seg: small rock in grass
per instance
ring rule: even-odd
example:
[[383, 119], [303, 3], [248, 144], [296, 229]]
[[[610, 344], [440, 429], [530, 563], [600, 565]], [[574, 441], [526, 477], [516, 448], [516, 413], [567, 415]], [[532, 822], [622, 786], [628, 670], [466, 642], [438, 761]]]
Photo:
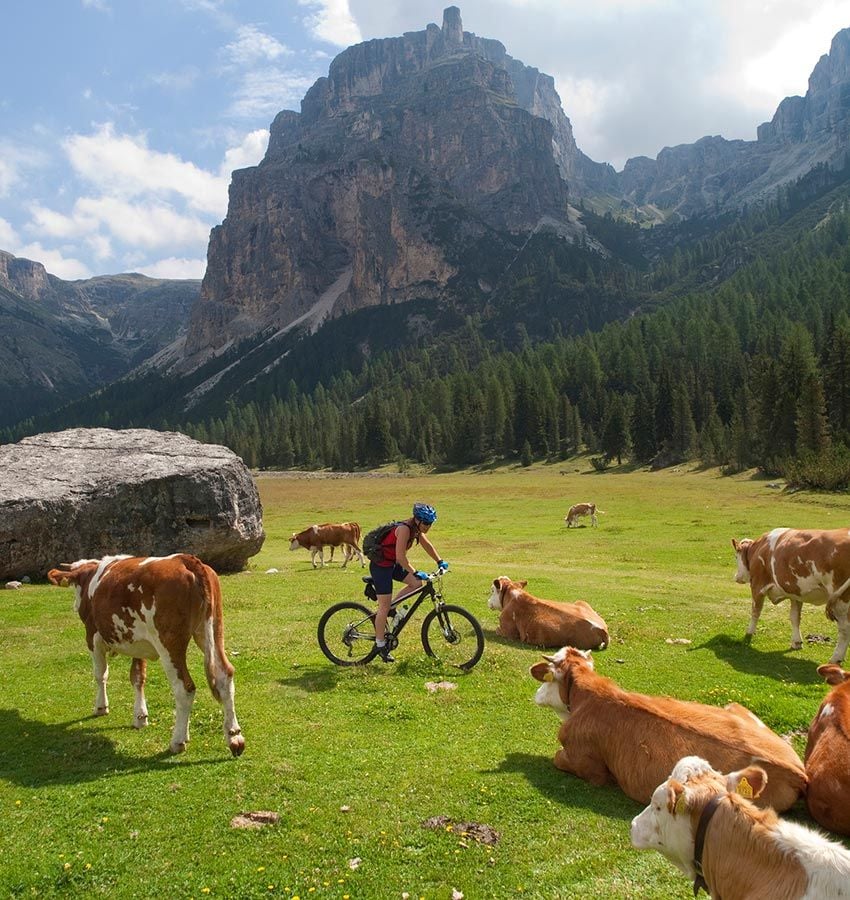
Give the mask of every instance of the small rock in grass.
[[688, 645], [692, 643], [691, 639], [681, 638], [669, 638], [664, 642], [668, 644], [681, 645]]
[[425, 686], [428, 691], [432, 693], [442, 690], [445, 691], [457, 689], [457, 684], [448, 681], [432, 682], [425, 682]]
[[273, 825], [278, 823], [280, 819], [280, 814], [270, 811], [254, 811], [240, 813], [231, 820], [230, 825], [232, 828], [249, 829], [257, 829], [269, 825]]
[[22, 582], [18, 581], [10, 581], [5, 584], [5, 589], [12, 590], [16, 590], [22, 588]]

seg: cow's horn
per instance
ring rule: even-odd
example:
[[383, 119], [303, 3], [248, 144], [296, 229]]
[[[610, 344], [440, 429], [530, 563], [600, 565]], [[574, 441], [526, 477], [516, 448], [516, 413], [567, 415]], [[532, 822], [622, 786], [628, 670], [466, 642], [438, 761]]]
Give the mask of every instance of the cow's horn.
[[74, 564], [62, 562], [64, 563], [59, 563], [58, 567], [61, 569], [67, 570], [71, 570], [73, 565]]
[[552, 664], [556, 662], [555, 658], [552, 656], [547, 655], [543, 654], [543, 659]]

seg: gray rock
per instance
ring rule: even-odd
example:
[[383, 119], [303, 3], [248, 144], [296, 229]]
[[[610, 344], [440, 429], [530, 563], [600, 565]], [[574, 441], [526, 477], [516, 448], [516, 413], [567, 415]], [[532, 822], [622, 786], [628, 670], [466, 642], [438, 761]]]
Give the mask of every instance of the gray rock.
[[16, 590], [22, 587], [22, 581], [10, 581], [5, 584], [5, 589], [12, 590]]
[[253, 478], [241, 459], [224, 446], [202, 444], [183, 435], [145, 430], [74, 429], [25, 438], [16, 444], [0, 446], [0, 578], [18, 578], [26, 573], [39, 578], [59, 563], [120, 553], [135, 555], [165, 555], [177, 552], [193, 553], [220, 572], [240, 570], [263, 545], [262, 508]]

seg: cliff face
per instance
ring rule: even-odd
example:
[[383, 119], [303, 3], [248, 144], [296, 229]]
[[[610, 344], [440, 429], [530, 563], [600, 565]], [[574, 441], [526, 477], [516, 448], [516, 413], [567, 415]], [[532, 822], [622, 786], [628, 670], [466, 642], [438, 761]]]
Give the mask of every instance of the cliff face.
[[0, 251], [0, 382], [6, 389], [0, 399], [0, 427], [67, 402], [109, 383], [184, 334], [190, 306], [198, 298], [200, 282], [153, 279], [137, 274], [102, 276], [70, 283], [49, 274], [42, 264]]
[[685, 217], [714, 209], [734, 206], [771, 196], [779, 184], [802, 176], [820, 162], [843, 167], [850, 144], [850, 29], [843, 29], [833, 39], [829, 54], [821, 57], [810, 77], [806, 95], [785, 98], [779, 105], [771, 121], [758, 126], [756, 141], [728, 141], [719, 136], [703, 138], [693, 144], [664, 149], [654, 161], [645, 157], [629, 160], [618, 178], [618, 189], [625, 205], [637, 209], [652, 207], [664, 218], [673, 215]]
[[268, 153], [259, 166], [234, 173], [227, 218], [212, 234], [201, 298], [192, 317], [186, 348], [188, 367], [245, 334], [270, 326], [279, 329], [306, 317], [318, 323], [324, 315], [371, 305], [446, 296], [464, 245], [490, 232], [527, 233], [544, 220], [569, 230], [566, 175], [575, 171], [580, 155], [550, 78], [511, 59], [501, 44], [463, 32], [458, 9], [448, 8], [442, 25], [390, 39], [369, 41], [345, 50], [331, 64], [328, 76], [317, 81], [304, 98], [300, 114], [284, 110], [272, 123]]

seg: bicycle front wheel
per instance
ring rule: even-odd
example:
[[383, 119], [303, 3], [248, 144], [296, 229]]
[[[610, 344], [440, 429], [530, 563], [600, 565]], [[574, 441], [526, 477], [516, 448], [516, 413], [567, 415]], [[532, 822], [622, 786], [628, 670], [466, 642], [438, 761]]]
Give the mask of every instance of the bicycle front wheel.
[[374, 618], [375, 612], [358, 603], [350, 602], [343, 602], [330, 607], [322, 616], [318, 625], [318, 642], [321, 650], [330, 661], [341, 666], [361, 665], [369, 662], [376, 654]]
[[480, 659], [484, 650], [484, 637], [480, 624], [469, 612], [459, 606], [443, 605], [430, 611], [423, 621], [421, 633], [422, 644], [427, 654], [447, 664], [466, 671], [472, 668]]

